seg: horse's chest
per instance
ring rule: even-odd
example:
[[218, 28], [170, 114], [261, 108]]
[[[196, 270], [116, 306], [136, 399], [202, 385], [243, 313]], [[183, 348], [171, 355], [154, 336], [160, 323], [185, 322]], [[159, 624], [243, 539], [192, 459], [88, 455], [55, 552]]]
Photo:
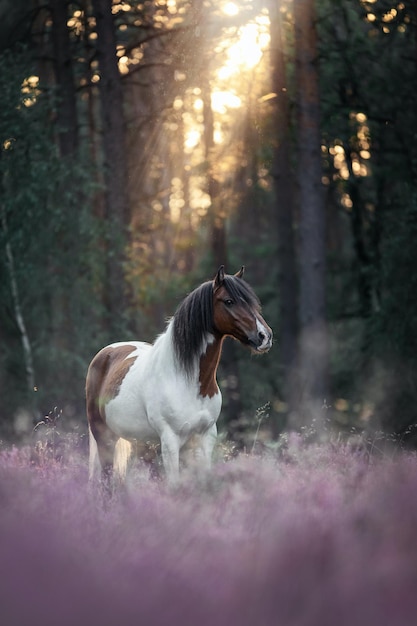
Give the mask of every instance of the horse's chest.
[[194, 433], [202, 434], [213, 426], [217, 420], [221, 409], [221, 396], [220, 392], [212, 397], [203, 397], [199, 395], [197, 387], [181, 385], [169, 385], [163, 392], [153, 406], [149, 415], [151, 421], [158, 430], [163, 430], [165, 425], [169, 425], [172, 430], [182, 438], [186, 438]]
[[194, 434], [202, 434], [212, 427], [218, 419], [222, 402], [220, 392], [211, 397], [207, 396], [203, 397], [199, 394], [199, 383], [185, 382], [175, 377], [163, 377], [151, 381], [137, 374], [139, 364], [135, 364], [127, 374], [120, 388], [119, 395], [106, 405], [106, 420], [109, 426], [119, 435], [141, 439], [152, 439], [156, 436], [160, 437], [167, 427], [175, 433], [183, 442]]

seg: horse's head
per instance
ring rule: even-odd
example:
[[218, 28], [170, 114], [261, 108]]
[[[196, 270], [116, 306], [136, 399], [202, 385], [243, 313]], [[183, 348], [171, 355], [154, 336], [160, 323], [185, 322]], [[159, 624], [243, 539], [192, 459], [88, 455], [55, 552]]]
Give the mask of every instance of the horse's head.
[[243, 266], [238, 273], [233, 276], [224, 274], [224, 266], [221, 265], [213, 282], [213, 298], [214, 302], [213, 311], [214, 329], [221, 335], [231, 336], [246, 345], [250, 346], [255, 353], [265, 353], [271, 348], [273, 334], [271, 329], [262, 317], [260, 303], [252, 288], [242, 279], [244, 271]]

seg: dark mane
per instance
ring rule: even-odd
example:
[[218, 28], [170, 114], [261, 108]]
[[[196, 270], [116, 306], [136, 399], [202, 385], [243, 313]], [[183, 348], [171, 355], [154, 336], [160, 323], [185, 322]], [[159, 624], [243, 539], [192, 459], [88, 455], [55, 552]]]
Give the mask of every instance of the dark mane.
[[[200, 356], [202, 344], [208, 333], [214, 333], [213, 316], [213, 281], [209, 281], [202, 284], [187, 296], [178, 307], [173, 320], [173, 339], [175, 354], [180, 364], [186, 372], [191, 373], [196, 359]], [[231, 275], [226, 275], [222, 284], [232, 299], [237, 302], [245, 302], [249, 307], [259, 311], [260, 303], [255, 293], [246, 281]]]
[[203, 341], [207, 333], [213, 333], [213, 281], [208, 281], [197, 288], [186, 297], [179, 306], [174, 316], [173, 325], [173, 335], [174, 349], [179, 362], [186, 372], [190, 373], [198, 356]]

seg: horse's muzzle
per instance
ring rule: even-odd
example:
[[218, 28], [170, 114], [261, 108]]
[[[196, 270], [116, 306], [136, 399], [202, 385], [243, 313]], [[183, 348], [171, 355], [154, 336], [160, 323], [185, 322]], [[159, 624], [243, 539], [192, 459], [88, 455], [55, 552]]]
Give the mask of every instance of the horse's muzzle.
[[251, 346], [252, 350], [259, 354], [262, 354], [268, 352], [272, 346], [273, 340], [273, 334], [270, 329], [262, 328], [251, 334], [248, 338], [249, 345]]

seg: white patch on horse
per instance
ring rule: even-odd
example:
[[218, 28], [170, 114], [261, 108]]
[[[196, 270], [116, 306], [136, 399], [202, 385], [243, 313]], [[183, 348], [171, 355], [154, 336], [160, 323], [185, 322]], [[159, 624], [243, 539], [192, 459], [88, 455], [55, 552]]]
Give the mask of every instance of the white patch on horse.
[[143, 351], [148, 349], [148, 348], [152, 347], [150, 343], [144, 342], [130, 341], [128, 342], [116, 342], [108, 345], [109, 348], [117, 348], [125, 346], [131, 346], [135, 348], [135, 350], [126, 356], [124, 360], [130, 359], [131, 358], [135, 358], [141, 355]]
[[257, 317], [256, 319], [256, 324], [258, 332], [262, 334], [264, 338], [261, 345], [258, 348], [259, 351], [263, 351], [270, 348], [272, 343], [270, 331], [263, 325]]
[[[176, 438], [179, 448], [183, 446], [192, 431], [202, 434], [213, 426], [219, 416], [221, 405], [221, 397], [220, 393], [212, 398], [202, 398], [199, 394], [200, 388], [197, 371], [194, 377], [184, 378], [178, 370], [178, 365], [172, 351], [172, 322], [170, 322], [166, 332], [157, 339], [154, 345], [137, 342], [129, 342], [123, 345], [134, 345], [137, 349], [128, 356], [139, 356], [130, 368], [120, 386], [118, 395], [109, 401], [105, 408], [106, 422], [113, 432], [120, 436], [147, 441], [155, 441], [161, 438], [165, 431], [170, 431], [170, 441]], [[202, 348], [205, 352], [214, 339], [213, 335], [208, 335]], [[186, 422], [189, 428], [184, 428]], [[151, 378], [149, 372], [154, 373]]]

